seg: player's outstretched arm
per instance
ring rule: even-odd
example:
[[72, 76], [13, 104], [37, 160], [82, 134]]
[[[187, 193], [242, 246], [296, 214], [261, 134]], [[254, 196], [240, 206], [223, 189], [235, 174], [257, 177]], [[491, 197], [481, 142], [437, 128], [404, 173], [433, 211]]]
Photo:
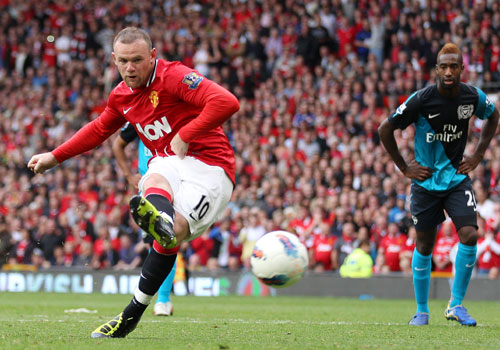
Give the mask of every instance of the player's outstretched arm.
[[394, 136], [395, 127], [387, 119], [383, 121], [378, 130], [381, 141], [387, 151], [396, 165], [406, 177], [422, 181], [432, 176], [432, 170], [429, 168], [421, 165], [414, 159], [408, 163], [403, 158], [398, 148], [396, 140]]
[[33, 155], [27, 165], [29, 169], [35, 173], [41, 173], [41, 174], [59, 164], [59, 163], [55, 157], [50, 151], [45, 153]]
[[496, 132], [498, 126], [499, 120], [499, 111], [495, 108], [491, 116], [483, 122], [480, 138], [474, 153], [470, 156], [465, 156], [459, 165], [458, 169], [458, 173], [465, 174], [469, 173], [476, 168], [479, 163], [483, 158], [484, 154]]

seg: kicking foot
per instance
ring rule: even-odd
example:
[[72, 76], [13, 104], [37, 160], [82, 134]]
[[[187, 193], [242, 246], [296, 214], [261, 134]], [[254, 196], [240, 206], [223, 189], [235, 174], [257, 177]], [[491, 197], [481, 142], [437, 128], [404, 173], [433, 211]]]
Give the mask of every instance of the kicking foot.
[[173, 220], [170, 216], [163, 212], [158, 211], [147, 199], [138, 195], [134, 195], [130, 201], [130, 209], [132, 216], [140, 228], [149, 234], [164, 248], [173, 248], [177, 243], [173, 228]]

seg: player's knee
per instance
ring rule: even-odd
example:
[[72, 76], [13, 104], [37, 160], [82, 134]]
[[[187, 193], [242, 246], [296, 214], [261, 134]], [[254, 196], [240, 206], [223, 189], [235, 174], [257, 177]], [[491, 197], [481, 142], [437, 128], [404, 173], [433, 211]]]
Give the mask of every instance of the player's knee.
[[176, 236], [177, 240], [179, 244], [183, 241], [184, 241], [189, 237], [190, 233], [189, 224], [187, 220], [181, 215], [177, 212], [176, 211], [176, 216], [174, 222], [174, 232]]
[[430, 255], [433, 252], [434, 242], [430, 241], [420, 241], [422, 242], [417, 242], [416, 247], [417, 250], [421, 255], [426, 256]]
[[465, 226], [461, 228], [457, 231], [460, 241], [460, 243], [471, 246], [476, 244], [479, 236], [476, 228], [471, 226]]
[[171, 188], [170, 184], [166, 178], [159, 174], [153, 173], [154, 174], [149, 174], [144, 181], [143, 187], [145, 192], [146, 188], [160, 188], [166, 190], [171, 196], [173, 201], [172, 193], [173, 194], [172, 188]]

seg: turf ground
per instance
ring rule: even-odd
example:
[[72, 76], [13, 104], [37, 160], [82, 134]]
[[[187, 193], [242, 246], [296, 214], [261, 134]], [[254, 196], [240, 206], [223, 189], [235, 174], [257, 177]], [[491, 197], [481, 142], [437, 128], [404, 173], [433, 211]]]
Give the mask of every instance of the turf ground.
[[[364, 300], [339, 298], [285, 297], [174, 297], [175, 312], [173, 317], [162, 318], [154, 317], [149, 307], [135, 331], [124, 339], [90, 339], [91, 331], [120, 312], [131, 296], [33, 293], [0, 293], [0, 349], [120, 349], [148, 350], [153, 349], [317, 349], [500, 349], [500, 302], [485, 302], [469, 301], [466, 305], [479, 324], [476, 328], [464, 327], [443, 317], [446, 300], [431, 300], [430, 307], [432, 313], [430, 327], [411, 327], [406, 324], [415, 309], [413, 300]], [[65, 312], [65, 310], [85, 308], [96, 313]]]

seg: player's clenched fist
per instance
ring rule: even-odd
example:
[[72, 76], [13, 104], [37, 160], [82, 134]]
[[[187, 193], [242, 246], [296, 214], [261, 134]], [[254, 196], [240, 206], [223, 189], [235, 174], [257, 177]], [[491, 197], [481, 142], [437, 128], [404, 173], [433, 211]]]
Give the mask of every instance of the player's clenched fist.
[[176, 134], [170, 143], [172, 151], [182, 160], [185, 156], [187, 152], [189, 144], [183, 141], [179, 134]]
[[47, 152], [45, 153], [39, 154], [32, 156], [32, 157], [28, 163], [28, 168], [35, 173], [43, 173], [47, 170], [50, 169], [58, 164], [57, 160], [51, 152]]

